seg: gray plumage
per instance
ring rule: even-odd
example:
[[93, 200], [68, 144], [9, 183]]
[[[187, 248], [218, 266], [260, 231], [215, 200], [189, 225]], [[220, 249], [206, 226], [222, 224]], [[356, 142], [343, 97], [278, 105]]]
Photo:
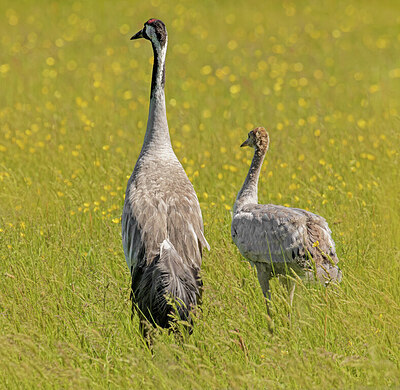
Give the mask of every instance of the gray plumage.
[[203, 223], [200, 207], [195, 191], [184, 170], [174, 153], [171, 145], [166, 114], [164, 89], [165, 75], [165, 58], [167, 43], [167, 33], [164, 25], [160, 20], [150, 19], [141, 31], [131, 38], [145, 38], [151, 41], [154, 53], [154, 62], [148, 124], [142, 149], [127, 185], [122, 220], [122, 238], [125, 257], [132, 276], [132, 297], [134, 307], [139, 311], [141, 318], [163, 327], [168, 327], [173, 307], [171, 300], [177, 308], [179, 317], [183, 320], [190, 321], [190, 311], [198, 302], [201, 292], [201, 281], [199, 273], [201, 265], [203, 247], [210, 248], [203, 234]]
[[241, 146], [251, 146], [255, 148], [255, 154], [249, 172], [236, 200], [231, 228], [232, 238], [242, 255], [254, 265], [257, 269], [258, 278], [264, 294], [269, 296], [269, 280], [272, 276], [280, 274], [285, 275], [291, 268], [299, 275], [313, 280], [315, 276], [321, 281], [327, 284], [331, 281], [341, 281], [341, 272], [337, 265], [338, 261], [333, 240], [326, 220], [322, 217], [305, 210], [270, 204], [258, 204], [257, 189], [259, 176], [262, 164], [269, 145], [269, 137], [264, 128], [257, 128], [250, 132], [247, 140]]

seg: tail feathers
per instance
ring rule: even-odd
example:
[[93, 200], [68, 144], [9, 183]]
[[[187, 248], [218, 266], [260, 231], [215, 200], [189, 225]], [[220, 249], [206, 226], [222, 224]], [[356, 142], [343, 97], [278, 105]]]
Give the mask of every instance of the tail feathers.
[[145, 267], [142, 271], [139, 283], [134, 283], [135, 276], [132, 280], [132, 289], [137, 306], [149, 321], [162, 327], [168, 327], [170, 319], [170, 315], [176, 309], [180, 319], [190, 322], [190, 311], [197, 303], [199, 299], [201, 290], [201, 281], [199, 275], [199, 270], [185, 263], [170, 241], [166, 238], [160, 246], [160, 254], [151, 264]]
[[340, 283], [342, 279], [342, 272], [340, 268], [336, 265], [329, 264], [324, 270], [325, 271], [323, 277], [325, 280], [325, 284], [330, 284], [328, 283], [333, 282]]
[[315, 264], [312, 270], [305, 271], [306, 279], [311, 281], [316, 279], [326, 286], [333, 282], [340, 283], [342, 279], [342, 272], [340, 268], [336, 265], [325, 262], [324, 264]]
[[158, 264], [158, 268], [165, 283], [165, 293], [169, 295], [173, 300], [178, 310], [178, 312], [182, 320], [189, 320], [189, 311], [195, 306], [200, 295], [200, 290], [201, 284], [197, 268], [194, 268], [184, 263], [181, 257], [170, 242], [166, 239], [161, 245], [160, 250], [160, 259]]

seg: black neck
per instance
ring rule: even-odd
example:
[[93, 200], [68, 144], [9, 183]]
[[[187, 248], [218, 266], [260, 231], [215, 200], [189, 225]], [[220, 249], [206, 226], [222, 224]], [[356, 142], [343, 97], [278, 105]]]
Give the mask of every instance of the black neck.
[[164, 89], [165, 85], [165, 60], [161, 53], [161, 49], [157, 50], [154, 44], [152, 43], [154, 58], [152, 75], [151, 92], [151, 98], [153, 97], [156, 90]]
[[172, 149], [169, 133], [166, 113], [165, 94], [164, 90], [165, 80], [165, 63], [166, 43], [163, 48], [153, 46], [154, 56], [154, 61], [152, 79], [149, 113], [146, 132], [142, 152], [144, 152], [150, 148], [155, 147], [159, 152], [161, 148], [167, 148], [169, 153]]

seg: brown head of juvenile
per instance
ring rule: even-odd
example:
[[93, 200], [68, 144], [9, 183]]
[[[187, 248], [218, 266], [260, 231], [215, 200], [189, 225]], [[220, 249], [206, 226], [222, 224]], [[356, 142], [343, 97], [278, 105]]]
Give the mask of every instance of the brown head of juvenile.
[[257, 127], [249, 132], [247, 140], [241, 144], [241, 147], [247, 146], [252, 147], [256, 150], [256, 152], [263, 154], [265, 154], [268, 149], [269, 145], [269, 135], [267, 131], [266, 131], [264, 127]]

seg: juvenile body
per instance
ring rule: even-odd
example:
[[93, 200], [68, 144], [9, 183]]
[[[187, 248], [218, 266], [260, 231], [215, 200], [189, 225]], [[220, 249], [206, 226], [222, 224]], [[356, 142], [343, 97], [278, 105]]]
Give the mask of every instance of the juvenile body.
[[[264, 296], [270, 298], [269, 281], [272, 276], [290, 274], [290, 268], [299, 275], [308, 279], [316, 278], [326, 284], [332, 281], [341, 281], [341, 272], [337, 265], [339, 260], [336, 254], [335, 247], [328, 224], [324, 218], [303, 209], [293, 208], [270, 204], [258, 204], [258, 181], [263, 161], [269, 146], [269, 136], [264, 128], [260, 127], [250, 132], [247, 140], [241, 145], [255, 148], [254, 156], [247, 176], [234, 204], [234, 213], [231, 228], [232, 239], [243, 256], [257, 268], [257, 274]], [[290, 293], [290, 304], [293, 298], [294, 284], [293, 289]]]

